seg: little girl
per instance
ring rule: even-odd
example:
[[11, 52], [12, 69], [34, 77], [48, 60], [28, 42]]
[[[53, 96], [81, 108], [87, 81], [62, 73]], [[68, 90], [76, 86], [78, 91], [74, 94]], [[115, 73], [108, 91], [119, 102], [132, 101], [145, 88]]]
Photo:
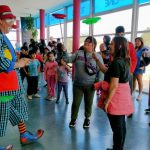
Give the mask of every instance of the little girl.
[[54, 100], [56, 99], [55, 94], [56, 96], [56, 90], [57, 74], [57, 69], [58, 65], [56, 61], [55, 62], [55, 58], [53, 52], [48, 52], [47, 57], [48, 59], [45, 65], [44, 73], [45, 79], [47, 83], [48, 89], [48, 96], [45, 98], [48, 100]]
[[56, 103], [58, 104], [59, 102], [61, 91], [63, 87], [64, 95], [65, 93], [66, 104], [69, 104], [68, 97], [68, 72], [71, 72], [71, 68], [65, 64], [67, 63], [62, 59], [60, 59], [60, 60], [57, 73], [58, 75], [58, 88], [57, 99]]

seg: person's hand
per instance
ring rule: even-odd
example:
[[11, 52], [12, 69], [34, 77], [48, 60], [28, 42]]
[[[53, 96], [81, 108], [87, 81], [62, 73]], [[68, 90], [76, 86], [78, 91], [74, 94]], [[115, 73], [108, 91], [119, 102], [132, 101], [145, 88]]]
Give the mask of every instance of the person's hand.
[[104, 103], [104, 110], [107, 114], [108, 112], [108, 106], [109, 104], [106, 100]]
[[26, 66], [30, 63], [30, 59], [26, 58], [21, 58], [23, 59], [17, 60], [19, 61], [15, 63], [15, 68], [21, 68]]

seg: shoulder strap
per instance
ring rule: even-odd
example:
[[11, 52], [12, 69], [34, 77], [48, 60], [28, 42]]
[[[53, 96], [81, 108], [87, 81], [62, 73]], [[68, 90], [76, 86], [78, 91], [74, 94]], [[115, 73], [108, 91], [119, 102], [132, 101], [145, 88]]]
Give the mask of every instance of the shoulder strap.
[[11, 53], [12, 57], [12, 61], [14, 61], [15, 63], [16, 59], [16, 56], [15, 51], [12, 45], [6, 35], [3, 34], [3, 39], [6, 44], [8, 47]]
[[86, 52], [84, 50], [84, 54], [85, 62], [87, 62]]

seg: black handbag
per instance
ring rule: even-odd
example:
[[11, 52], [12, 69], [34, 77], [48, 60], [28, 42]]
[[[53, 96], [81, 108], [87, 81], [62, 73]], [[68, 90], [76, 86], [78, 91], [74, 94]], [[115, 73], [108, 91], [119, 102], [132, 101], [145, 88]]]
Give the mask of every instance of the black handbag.
[[88, 61], [87, 62], [86, 52], [84, 51], [85, 67], [85, 72], [89, 75], [91, 76], [97, 74], [97, 68], [94, 66]]

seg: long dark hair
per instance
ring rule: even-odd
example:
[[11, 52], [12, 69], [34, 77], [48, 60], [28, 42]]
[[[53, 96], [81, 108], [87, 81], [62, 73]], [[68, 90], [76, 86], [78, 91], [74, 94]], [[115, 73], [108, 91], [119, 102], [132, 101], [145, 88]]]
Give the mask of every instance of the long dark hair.
[[125, 37], [115, 37], [113, 38], [114, 44], [114, 59], [118, 58], [122, 58], [126, 60], [126, 61], [130, 66], [130, 59], [129, 52], [129, 48], [127, 40]]
[[103, 36], [105, 37], [103, 37], [106, 48], [106, 50], [109, 50], [110, 40], [111, 40], [110, 36], [106, 35]]
[[57, 47], [58, 52], [63, 52], [63, 46], [65, 46], [61, 43], [59, 43], [58, 42]]

